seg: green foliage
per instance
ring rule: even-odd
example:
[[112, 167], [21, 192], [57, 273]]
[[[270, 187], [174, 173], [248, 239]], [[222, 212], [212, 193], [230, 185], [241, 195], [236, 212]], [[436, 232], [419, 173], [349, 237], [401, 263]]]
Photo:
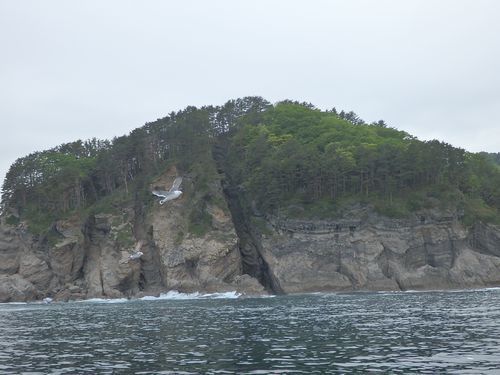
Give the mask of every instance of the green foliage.
[[28, 230], [32, 233], [38, 235], [44, 235], [48, 233], [54, 222], [57, 218], [53, 212], [49, 211], [42, 211], [32, 207], [29, 207], [26, 211], [26, 217], [28, 220]]
[[479, 221], [496, 224], [500, 224], [500, 216], [497, 208], [488, 205], [480, 198], [474, 198], [472, 199], [466, 199], [464, 206], [464, 217], [463, 222], [468, 226], [472, 226], [475, 222]]
[[101, 213], [106, 214], [112, 214], [117, 215], [121, 213], [121, 208], [130, 204], [132, 198], [130, 195], [126, 194], [124, 190], [117, 190], [109, 195], [105, 196], [95, 203], [87, 207], [85, 211], [87, 215], [93, 215]]
[[[256, 201], [259, 209], [264, 212], [286, 212], [288, 207], [300, 206], [303, 210], [297, 215], [322, 217], [335, 215], [346, 198], [372, 204], [382, 214], [394, 217], [403, 217], [416, 210], [435, 205], [429, 198], [434, 194], [443, 208], [479, 196], [489, 207], [500, 207], [500, 170], [482, 155], [468, 153], [445, 143], [436, 141], [421, 142], [404, 132], [391, 128], [380, 122], [365, 125], [355, 114], [336, 115], [336, 111], [324, 112], [296, 103], [285, 102], [266, 110], [261, 124], [242, 126], [231, 140], [230, 158], [236, 182], [246, 188], [250, 197]], [[414, 193], [420, 191], [428, 192], [429, 196]]]
[[56, 231], [54, 230], [49, 230], [45, 235], [45, 237], [49, 245], [49, 246], [53, 246], [57, 244], [63, 237], [63, 236]]
[[338, 217], [344, 206], [348, 201], [347, 197], [342, 203], [340, 200], [334, 201], [326, 198], [315, 201], [294, 199], [289, 201], [289, 205], [279, 210], [281, 215], [286, 217], [295, 218], [324, 219]]
[[404, 218], [408, 217], [411, 211], [407, 201], [403, 199], [399, 198], [391, 201], [383, 200], [375, 200], [374, 205], [375, 211], [384, 216], [392, 218]]
[[14, 226], [18, 225], [20, 223], [20, 219], [16, 216], [12, 215], [9, 215], [6, 219], [6, 224]]
[[486, 159], [490, 161], [495, 164], [500, 166], [500, 152], [498, 153], [492, 153], [480, 152], [479, 154]]
[[179, 231], [176, 236], [174, 242], [175, 245], [180, 245], [182, 242], [185, 236], [184, 232], [183, 231]]
[[269, 227], [269, 225], [267, 221], [262, 218], [258, 217], [252, 217], [251, 220], [253, 227], [257, 229], [261, 234], [266, 235], [268, 236], [273, 234], [273, 232]]
[[189, 220], [188, 231], [192, 234], [197, 237], [201, 237], [205, 235], [212, 227], [212, 216], [208, 213], [204, 207], [196, 208], [195, 206], [192, 210], [189, 216]]
[[116, 237], [115, 238], [117, 244], [120, 249], [125, 249], [127, 250], [133, 248], [135, 244], [135, 241], [129, 226], [125, 226], [125, 227], [121, 229], [116, 233]]
[[468, 220], [497, 221], [500, 205], [500, 154], [473, 154], [439, 141], [422, 142], [406, 133], [387, 126], [382, 120], [368, 124], [351, 111], [322, 111], [307, 103], [285, 101], [272, 105], [260, 97], [248, 97], [229, 101], [222, 106], [190, 107], [136, 129], [129, 134], [109, 141], [92, 140], [72, 142], [18, 159], [9, 169], [2, 188], [2, 209], [4, 213], [16, 212], [33, 233], [48, 233], [54, 220], [71, 214], [119, 213], [121, 207], [141, 202], [145, 205], [153, 203], [148, 184], [168, 167], [175, 165], [182, 175], [192, 176], [191, 183], [184, 186], [194, 198], [188, 205], [190, 234], [203, 235], [211, 228], [211, 216], [206, 209], [207, 203], [226, 209], [226, 203], [217, 201], [215, 190], [219, 174], [213, 161], [214, 145], [227, 144], [226, 175], [262, 213], [280, 213], [298, 217], [303, 216], [325, 218], [341, 215], [351, 202], [371, 203], [382, 215], [402, 217], [419, 209], [433, 207], [464, 208]]

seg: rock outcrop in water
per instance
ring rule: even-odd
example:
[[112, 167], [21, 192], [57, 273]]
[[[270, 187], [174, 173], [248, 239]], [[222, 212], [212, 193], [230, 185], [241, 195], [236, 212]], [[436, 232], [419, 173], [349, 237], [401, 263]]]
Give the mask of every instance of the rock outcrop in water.
[[[54, 240], [32, 236], [20, 226], [14, 227], [2, 224], [0, 228], [0, 302], [21, 301], [54, 297], [61, 300], [101, 297], [111, 298], [140, 296], [170, 290], [210, 292], [236, 290], [248, 294], [354, 290], [392, 290], [464, 288], [500, 285], [500, 230], [494, 226], [479, 223], [467, 230], [453, 212], [423, 211], [408, 220], [396, 220], [379, 216], [367, 207], [353, 207], [349, 215], [334, 221], [302, 221], [273, 217], [256, 217], [244, 203], [237, 188], [227, 181], [215, 182], [209, 190], [215, 204], [208, 203], [204, 209], [210, 216], [210, 231], [197, 235], [186, 233], [187, 203], [201, 204], [203, 200], [188, 183], [187, 195], [164, 206], [145, 207], [138, 198], [134, 204], [121, 207], [119, 212], [93, 214], [82, 220], [76, 218], [58, 221], [53, 228]], [[175, 171], [169, 170], [156, 183], [168, 185]], [[139, 259], [130, 259], [130, 255], [135, 249], [144, 253]], [[252, 223], [256, 219], [264, 223], [264, 230], [258, 230]]]

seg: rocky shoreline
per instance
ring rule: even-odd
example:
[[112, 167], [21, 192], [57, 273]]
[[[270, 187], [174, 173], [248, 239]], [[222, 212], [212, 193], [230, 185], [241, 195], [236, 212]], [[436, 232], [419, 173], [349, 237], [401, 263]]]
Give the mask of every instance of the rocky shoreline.
[[[237, 292], [246, 295], [316, 292], [357, 291], [389, 291], [480, 288], [500, 286], [500, 228], [479, 222], [470, 228], [463, 227], [458, 213], [434, 210], [422, 211], [403, 221], [379, 216], [368, 207], [355, 206], [345, 217], [332, 222], [255, 216], [241, 204], [236, 191], [221, 181], [211, 187], [214, 204], [207, 204], [205, 209], [210, 217], [211, 226], [208, 232], [195, 235], [186, 231], [187, 201], [197, 199], [194, 190], [165, 207], [157, 205], [146, 210], [141, 202], [123, 207], [117, 212], [93, 214], [83, 219], [72, 218], [55, 222], [53, 229], [55, 240], [31, 235], [22, 225], [10, 226], [3, 221], [0, 227], [0, 302], [33, 301], [48, 297], [61, 301], [95, 298], [136, 298], [158, 295], [169, 291], [211, 293]], [[170, 176], [176, 175], [171, 170], [154, 183], [168, 185]], [[137, 258], [130, 257], [133, 252], [143, 253]], [[256, 228], [255, 220], [260, 220], [262, 228]]]

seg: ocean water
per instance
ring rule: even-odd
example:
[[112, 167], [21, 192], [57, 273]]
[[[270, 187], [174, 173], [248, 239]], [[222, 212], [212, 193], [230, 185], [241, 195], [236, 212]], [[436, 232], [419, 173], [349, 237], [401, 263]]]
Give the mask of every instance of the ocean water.
[[500, 289], [450, 292], [352, 293], [295, 295], [270, 298], [237, 298], [238, 294], [186, 295], [172, 292], [157, 299], [133, 300], [93, 300], [84, 302], [41, 304], [0, 304], [0, 373], [53, 374], [97, 373], [130, 374], [216, 374], [245, 373], [250, 374], [285, 373], [413, 373], [500, 374]]

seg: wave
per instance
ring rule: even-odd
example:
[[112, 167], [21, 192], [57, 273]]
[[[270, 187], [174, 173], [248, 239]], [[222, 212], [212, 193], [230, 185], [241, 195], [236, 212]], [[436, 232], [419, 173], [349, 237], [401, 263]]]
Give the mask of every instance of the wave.
[[430, 293], [466, 293], [479, 292], [500, 291], [500, 287], [480, 287], [478, 288], [452, 289], [422, 289], [414, 290], [410, 289], [402, 291], [378, 291], [374, 293], [382, 295], [387, 294], [402, 294], [409, 293], [407, 294]]
[[148, 301], [155, 300], [180, 300], [203, 299], [232, 299], [238, 298], [242, 295], [235, 291], [228, 292], [206, 293], [195, 292], [191, 293], [183, 293], [173, 290], [166, 293], [161, 293], [158, 297], [152, 296], [146, 296], [139, 299], [142, 300]]
[[173, 300], [182, 300], [205, 299], [233, 299], [238, 298], [242, 295], [235, 291], [220, 293], [202, 293], [198, 292], [188, 293], [183, 293], [173, 290], [166, 293], [162, 293], [158, 296], [145, 296], [141, 298], [131, 298], [133, 299], [121, 298], [110, 299], [102, 298], [94, 298], [83, 300], [75, 301], [81, 303], [121, 303], [139, 301]]
[[25, 305], [29, 303], [27, 302], [4, 302], [0, 303], [0, 305]]
[[120, 303], [129, 302], [132, 300], [125, 298], [116, 298], [112, 299], [98, 298], [90, 298], [92, 299], [78, 300], [74, 302], [79, 303]]

